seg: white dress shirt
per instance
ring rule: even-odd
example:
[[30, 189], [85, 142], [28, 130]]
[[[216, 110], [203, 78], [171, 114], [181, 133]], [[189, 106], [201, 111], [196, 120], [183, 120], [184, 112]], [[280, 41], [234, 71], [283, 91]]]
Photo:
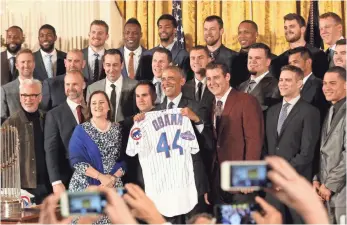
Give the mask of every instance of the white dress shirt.
[[113, 118], [116, 118], [117, 114], [118, 106], [119, 108], [119, 103], [121, 95], [122, 86], [123, 82], [123, 78], [121, 74], [120, 77], [113, 83], [106, 78], [105, 91], [110, 100], [111, 98], [111, 93], [112, 91], [111, 84], [114, 84], [116, 87], [116, 103], [114, 115], [116, 116]]
[[50, 53], [44, 52], [41, 48], [40, 51], [43, 61], [45, 61], [47, 55], [52, 55], [51, 59], [53, 67], [53, 76], [56, 76], [57, 68], [57, 53], [56, 49], [52, 49], [54, 50]]
[[304, 86], [306, 82], [312, 74], [312, 71], [310, 74], [303, 78], [303, 86]]
[[133, 52], [134, 54], [134, 67], [135, 75], [138, 67], [142, 52], [142, 49], [141, 44], [136, 50], [132, 51], [131, 51], [124, 46], [124, 60], [127, 72], [129, 75], [128, 67], [129, 63], [130, 53]]
[[200, 81], [198, 79], [194, 78], [195, 80], [195, 90], [196, 90], [195, 92], [199, 91], [198, 90], [198, 86], [199, 82], [203, 83], [202, 84], [202, 92], [200, 97], [201, 99], [203, 95], [205, 90], [207, 81], [206, 77], [205, 77]]
[[104, 54], [105, 53], [105, 49], [103, 49], [97, 52], [94, 52], [94, 51], [89, 45], [88, 50], [88, 58], [89, 72], [90, 74], [94, 74], [95, 62], [96, 56], [93, 55], [96, 53], [100, 55], [98, 57], [99, 61], [99, 73], [101, 72], [102, 66], [101, 58]]
[[282, 106], [282, 108], [285, 103], [289, 103], [290, 104], [287, 109], [287, 114], [288, 116], [290, 112], [294, 106], [298, 101], [300, 99], [300, 95], [298, 95], [298, 96], [292, 99], [288, 102], [283, 99]]
[[[171, 52], [172, 49], [176, 41], [174, 41], [166, 47], [165, 48], [169, 50]], [[165, 47], [160, 44], [160, 45], [158, 46], [163, 48]]]

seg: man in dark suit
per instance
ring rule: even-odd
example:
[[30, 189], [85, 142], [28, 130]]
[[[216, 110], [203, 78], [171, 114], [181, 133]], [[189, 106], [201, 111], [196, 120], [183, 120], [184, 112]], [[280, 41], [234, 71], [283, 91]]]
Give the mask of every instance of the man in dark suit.
[[141, 25], [136, 18], [131, 18], [124, 24], [123, 39], [124, 45], [118, 49], [122, 54], [124, 59], [124, 64], [122, 71], [122, 75], [128, 77], [132, 79], [141, 80], [151, 80], [153, 77], [152, 71], [150, 66], [151, 64], [151, 57], [148, 55], [143, 55], [147, 49], [140, 45], [140, 43], [142, 36]]
[[[204, 38], [205, 42], [210, 54], [211, 60], [217, 63], [222, 63], [227, 65], [229, 72], [233, 71], [233, 63], [238, 53], [226, 47], [222, 43], [222, 36], [224, 32], [223, 21], [219, 16], [213, 15], [207, 17], [204, 22]], [[239, 78], [235, 79], [235, 84], [232, 77], [229, 84], [235, 87], [238, 79]], [[233, 76], [235, 74], [230, 75]]]
[[[265, 155], [277, 155], [287, 160], [296, 170], [300, 174], [310, 181], [312, 178], [313, 160], [316, 146], [318, 142], [320, 131], [320, 122], [319, 110], [305, 101], [300, 96], [300, 89], [302, 86], [303, 72], [300, 68], [290, 65], [282, 67], [279, 83], [280, 92], [283, 97], [283, 102], [277, 104], [273, 106], [267, 111], [266, 120], [266, 130]], [[302, 218], [293, 209], [289, 208], [270, 195], [265, 196], [270, 203], [278, 209], [282, 214], [284, 223], [303, 223]]]
[[73, 172], [69, 160], [69, 148], [68, 150], [69, 141], [74, 130], [77, 125], [83, 122], [83, 118], [87, 115], [83, 113], [86, 107], [83, 95], [83, 90], [86, 86], [82, 72], [75, 70], [77, 71], [68, 71], [65, 77], [65, 93], [67, 97], [65, 102], [53, 109], [49, 111], [46, 115], [44, 134], [44, 147], [46, 154], [46, 160], [49, 178], [53, 188], [54, 193], [60, 193], [68, 189], [68, 186]]
[[[42, 97], [42, 101], [40, 106], [43, 110], [48, 111], [66, 101], [65, 89], [64, 84], [65, 74], [63, 75], [43, 80]], [[67, 71], [71, 71], [76, 70], [80, 71], [84, 68], [86, 63], [84, 59], [83, 60], [83, 55], [82, 51], [77, 49], [73, 49], [67, 53], [66, 59], [64, 59], [65, 66]]]
[[101, 20], [94, 20], [90, 26], [90, 31], [88, 35], [89, 37], [89, 47], [82, 49], [84, 56], [84, 60], [86, 61], [86, 65], [83, 70], [84, 77], [88, 80], [87, 85], [89, 85], [106, 77], [106, 75], [102, 65], [102, 61], [101, 59], [105, 52], [105, 43], [109, 36], [108, 31], [109, 33], [109, 26], [105, 21]]
[[12, 26], [7, 29], [6, 34], [6, 51], [1, 52], [1, 86], [2, 86], [14, 80], [18, 77], [18, 72], [15, 65], [16, 61], [16, 55], [21, 48], [22, 44], [24, 41], [23, 31], [20, 27], [16, 26]]
[[48, 78], [50, 78], [65, 74], [66, 70], [64, 64], [64, 60], [66, 57], [66, 53], [55, 49], [55, 42], [57, 39], [55, 28], [47, 23], [39, 28], [38, 38], [40, 46], [40, 50], [34, 53], [35, 59], [36, 64], [34, 72], [34, 78], [43, 81]]
[[346, 51], [347, 47], [346, 43], [346, 39], [341, 39], [336, 42], [336, 45], [333, 58], [334, 62], [335, 65], [346, 69]]
[[251, 77], [240, 85], [237, 89], [243, 92], [248, 93], [256, 97], [263, 111], [267, 109], [278, 102], [280, 98], [278, 87], [278, 80], [269, 72], [269, 68], [271, 61], [271, 52], [270, 48], [266, 45], [262, 43], [256, 43], [249, 46], [248, 59], [248, 70], [250, 71]]
[[[198, 138], [199, 146], [200, 146], [201, 133], [203, 133], [204, 128], [204, 124], [201, 118], [199, 107], [197, 102], [186, 97], [182, 93], [182, 87], [185, 83], [184, 72], [179, 68], [175, 66], [170, 66], [164, 70], [162, 77], [162, 87], [166, 97], [163, 103], [156, 106], [155, 110], [162, 110], [174, 108], [182, 108], [181, 112], [183, 116], [186, 116], [192, 121], [195, 133]], [[196, 187], [198, 195], [198, 204], [187, 214], [184, 216], [189, 218], [193, 215], [199, 213], [204, 212], [206, 206], [205, 203], [205, 198], [207, 201], [207, 192], [209, 191], [208, 182], [207, 176], [205, 172], [205, 168], [199, 152], [192, 155], [194, 175]], [[167, 220], [173, 223], [186, 223], [182, 215], [178, 215], [173, 217], [167, 218]]]
[[343, 67], [331, 67], [324, 76], [323, 85], [323, 91], [326, 99], [332, 103], [329, 113], [326, 117], [322, 128], [320, 150], [320, 170], [313, 179], [313, 185], [319, 196], [326, 204], [328, 208], [329, 219], [331, 224], [342, 224], [342, 215], [346, 215], [346, 143], [345, 141], [346, 133], [346, 71]]
[[102, 57], [103, 65], [107, 77], [88, 86], [87, 91], [86, 98], [89, 102], [89, 96], [94, 92], [100, 90], [105, 91], [109, 98], [112, 106], [112, 114], [111, 121], [119, 122], [123, 120], [127, 117], [135, 115], [135, 110], [133, 98], [134, 96], [134, 89], [138, 81], [122, 76], [121, 72], [124, 65], [123, 62], [123, 57], [120, 51], [116, 49], [110, 49], [106, 50], [104, 56]]
[[336, 42], [341, 39], [343, 39], [342, 33], [343, 31], [343, 27], [342, 20], [340, 16], [333, 12], [327, 12], [319, 16], [320, 35], [324, 42], [328, 47], [328, 48], [325, 53], [327, 59], [329, 63], [329, 67], [335, 66], [333, 58], [336, 46]]
[[[305, 47], [309, 49], [312, 54], [312, 65], [313, 73], [317, 78], [322, 78], [324, 74], [328, 70], [329, 66], [325, 53], [321, 50], [305, 42], [306, 23], [304, 18], [296, 13], [291, 13], [284, 16], [284, 25], [285, 35], [286, 39], [289, 44], [291, 50], [292, 49], [298, 47]], [[271, 71], [276, 78], [278, 78], [281, 72], [281, 68], [288, 63], [289, 49], [280, 55], [272, 61]]]
[[152, 56], [155, 50], [160, 47], [168, 49], [172, 54], [172, 58], [173, 64], [183, 69], [184, 73], [188, 80], [192, 78], [192, 72], [190, 68], [189, 58], [189, 54], [185, 49], [181, 49], [176, 41], [174, 40], [178, 25], [176, 19], [172, 15], [168, 14], [162, 14], [157, 21], [158, 31], [160, 39], [160, 45], [149, 50], [145, 55], [150, 55]]
[[33, 54], [31, 50], [27, 49], [21, 49], [17, 54], [16, 64], [15, 64], [18, 71], [19, 76], [13, 81], [8, 83], [1, 87], [1, 123], [3, 122], [10, 116], [19, 110], [21, 106], [20, 104], [19, 91], [19, 86], [22, 81], [26, 79], [33, 79], [33, 72], [35, 67], [35, 63]]
[[236, 160], [258, 160], [260, 159], [264, 136], [264, 129], [263, 114], [260, 106], [255, 97], [248, 94], [237, 91], [229, 85], [230, 78], [230, 74], [226, 65], [212, 62], [208, 64], [206, 68], [207, 86], [211, 92], [215, 96], [215, 100], [210, 107], [213, 109], [211, 114], [204, 121], [207, 137], [214, 138], [211, 145], [206, 144], [213, 154], [211, 161], [212, 167], [210, 174], [210, 179], [212, 192], [209, 198], [214, 204], [242, 202], [249, 199], [251, 196], [238, 193], [229, 193], [221, 190], [220, 185], [220, 164], [225, 161]]

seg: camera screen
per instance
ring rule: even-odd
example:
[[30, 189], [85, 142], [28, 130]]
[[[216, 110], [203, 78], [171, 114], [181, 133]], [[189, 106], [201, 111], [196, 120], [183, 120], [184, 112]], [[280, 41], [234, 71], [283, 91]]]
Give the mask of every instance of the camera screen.
[[251, 212], [256, 210], [256, 206], [255, 204], [243, 203], [244, 204], [224, 205], [216, 205], [215, 208], [215, 216], [217, 220], [217, 224], [255, 224], [255, 222], [251, 216]]
[[267, 165], [233, 165], [230, 167], [231, 177], [231, 181], [230, 185], [233, 187], [248, 187], [255, 186], [266, 187], [269, 185], [269, 181], [267, 178]]
[[104, 207], [105, 207], [107, 203], [106, 199], [104, 195], [99, 193], [90, 193], [86, 192], [83, 194], [74, 195], [73, 193], [68, 196], [69, 200], [69, 204], [70, 214], [82, 214], [82, 215], [90, 213], [93, 214], [99, 214], [103, 213]]

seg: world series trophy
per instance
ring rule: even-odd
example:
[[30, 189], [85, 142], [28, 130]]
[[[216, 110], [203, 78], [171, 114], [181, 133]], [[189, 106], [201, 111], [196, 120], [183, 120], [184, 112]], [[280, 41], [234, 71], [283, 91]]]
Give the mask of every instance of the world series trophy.
[[0, 202], [1, 206], [1, 218], [17, 217], [21, 215], [21, 189], [20, 178], [19, 155], [19, 145], [18, 132], [16, 128], [12, 126], [6, 126], [1, 129], [1, 143], [0, 153], [1, 177], [0, 181], [1, 193], [1, 198]]

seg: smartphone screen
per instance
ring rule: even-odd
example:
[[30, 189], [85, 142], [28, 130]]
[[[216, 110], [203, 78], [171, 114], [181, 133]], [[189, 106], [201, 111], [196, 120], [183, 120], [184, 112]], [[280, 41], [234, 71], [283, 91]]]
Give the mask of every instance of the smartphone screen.
[[256, 224], [251, 215], [251, 212], [259, 210], [259, 206], [257, 204], [251, 203], [243, 203], [241, 204], [233, 204], [215, 205], [214, 210], [214, 217], [215, 215], [217, 221], [215, 222], [218, 224]]
[[231, 174], [230, 185], [232, 187], [246, 187], [244, 188], [251, 187], [269, 187], [271, 184], [267, 177], [268, 168], [267, 164], [248, 164], [243, 165], [230, 165], [230, 176]]
[[92, 214], [102, 214], [107, 203], [107, 201], [105, 195], [101, 193], [95, 192], [80, 192], [78, 193], [68, 193], [67, 197], [68, 197], [69, 210], [69, 214], [77, 214], [81, 215]]

